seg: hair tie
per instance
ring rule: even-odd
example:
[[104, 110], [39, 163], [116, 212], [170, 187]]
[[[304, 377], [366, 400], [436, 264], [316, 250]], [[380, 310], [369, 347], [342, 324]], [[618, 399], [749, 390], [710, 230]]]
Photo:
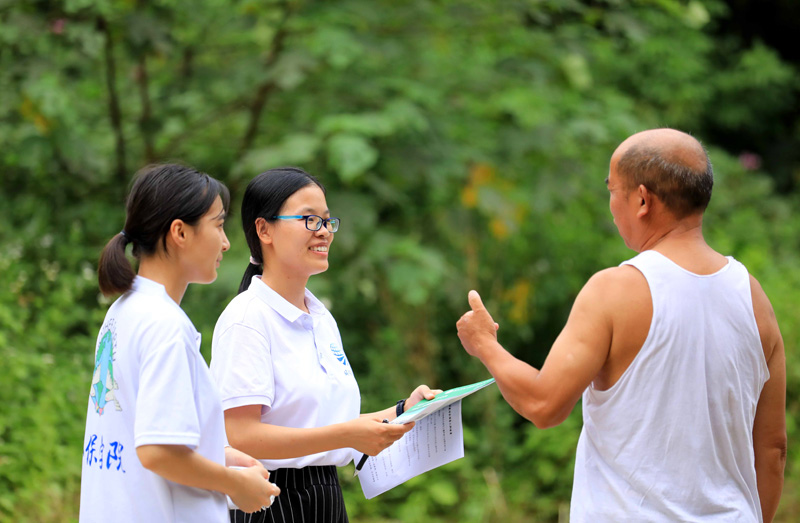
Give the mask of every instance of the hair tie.
[[253, 265], [261, 265], [261, 263], [256, 260], [253, 256], [250, 256], [249, 262]]
[[121, 230], [119, 234], [121, 234], [125, 240], [126, 243], [128, 243], [132, 242], [132, 240], [126, 231], [124, 230], [125, 229]]

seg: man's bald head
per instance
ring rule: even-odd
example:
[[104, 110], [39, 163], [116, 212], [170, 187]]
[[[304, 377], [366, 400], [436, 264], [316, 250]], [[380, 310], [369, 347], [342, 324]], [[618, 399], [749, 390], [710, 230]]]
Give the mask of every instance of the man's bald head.
[[616, 163], [616, 173], [629, 190], [643, 185], [663, 202], [665, 206], [679, 218], [704, 211], [710, 200], [713, 183], [713, 170], [706, 151], [700, 142], [688, 134], [672, 129], [654, 129], [635, 134], [624, 141], [617, 149], [612, 157], [612, 165]]

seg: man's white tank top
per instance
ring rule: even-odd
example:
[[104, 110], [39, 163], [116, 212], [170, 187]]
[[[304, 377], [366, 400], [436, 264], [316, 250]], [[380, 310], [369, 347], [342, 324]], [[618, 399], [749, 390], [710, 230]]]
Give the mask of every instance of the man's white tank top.
[[572, 522], [646, 522], [713, 521], [749, 522], [762, 520], [756, 481], [752, 433], [757, 404], [763, 386], [769, 375], [754, 315], [748, 270], [730, 256], [727, 265], [712, 275], [698, 275], [685, 270], [658, 252], [646, 251], [623, 263], [637, 268], [647, 279], [653, 303], [653, 315], [647, 338], [635, 359], [611, 389], [600, 391], [591, 386], [583, 393], [583, 427], [577, 449], [571, 508]]

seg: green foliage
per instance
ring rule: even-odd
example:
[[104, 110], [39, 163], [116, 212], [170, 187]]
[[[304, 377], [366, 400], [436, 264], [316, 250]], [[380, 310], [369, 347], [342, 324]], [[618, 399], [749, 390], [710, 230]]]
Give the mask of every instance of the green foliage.
[[[93, 346], [95, 333], [88, 327], [102, 321], [103, 312], [98, 303], [95, 270], [91, 261], [96, 255], [96, 249], [84, 247], [89, 241], [81, 223], [72, 219], [77, 210], [62, 212], [59, 227], [53, 225], [52, 209], [32, 190], [13, 199], [13, 205], [0, 209], [0, 219], [5, 224], [0, 234], [3, 249], [0, 253], [0, 351], [3, 361], [0, 371], [0, 500], [0, 520], [11, 514], [20, 519], [42, 521], [65, 521], [61, 515], [77, 514], [81, 454], [88, 388], [92, 366], [92, 353], [85, 348]], [[105, 207], [101, 205], [86, 214], [87, 219]]]
[[[99, 298], [94, 275], [96, 255], [123, 223], [122, 201], [134, 170], [149, 162], [180, 158], [226, 181], [236, 202], [251, 177], [269, 167], [297, 163], [320, 177], [328, 188], [328, 205], [343, 221], [331, 254], [331, 270], [311, 280], [312, 290], [331, 304], [363, 393], [365, 410], [385, 408], [422, 381], [445, 389], [487, 377], [484, 368], [462, 352], [453, 324], [467, 308], [466, 291], [476, 287], [501, 325], [500, 340], [518, 358], [540, 365], [561, 327], [577, 292], [592, 273], [630, 257], [610, 220], [604, 183], [609, 155], [620, 141], [635, 131], [668, 124], [704, 136], [705, 130], [765, 127], [796, 90], [796, 71], [762, 43], [741, 50], [733, 40], [712, 38], [709, 31], [725, 8], [717, 1], [522, 0], [513, 2], [344, 0], [339, 2], [220, 0], [151, 2], [66, 0], [49, 2], [0, 2], [0, 268], [0, 520], [66, 521], [76, 517], [83, 430], [94, 340], [108, 301]], [[466, 457], [369, 501], [345, 470], [341, 474], [351, 518], [360, 521], [558, 521], [568, 509], [580, 409], [558, 428], [540, 432], [516, 415], [493, 388], [464, 403]], [[711, 245], [745, 262], [772, 298], [787, 343], [790, 439], [797, 441], [800, 414], [799, 316], [793, 299], [800, 280], [796, 197], [776, 196], [766, 175], [747, 169], [720, 148], [711, 147], [718, 180], [705, 224]], [[215, 285], [190, 287], [183, 304], [202, 334], [207, 358], [215, 319], [235, 293], [249, 257], [236, 218], [228, 228], [232, 244]], [[791, 522], [800, 512], [796, 489], [787, 488], [780, 517]], [[787, 485], [800, 482], [800, 456], [790, 444]]]

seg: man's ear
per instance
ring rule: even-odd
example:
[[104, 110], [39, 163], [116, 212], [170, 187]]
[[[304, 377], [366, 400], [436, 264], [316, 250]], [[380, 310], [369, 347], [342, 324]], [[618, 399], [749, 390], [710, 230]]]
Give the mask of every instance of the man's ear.
[[255, 220], [256, 231], [259, 238], [262, 244], [272, 244], [272, 224], [266, 221], [266, 218], [260, 217]]
[[648, 190], [645, 185], [639, 184], [635, 197], [639, 200], [639, 208], [637, 212], [637, 218], [642, 218], [652, 212], [653, 199], [656, 196]]

